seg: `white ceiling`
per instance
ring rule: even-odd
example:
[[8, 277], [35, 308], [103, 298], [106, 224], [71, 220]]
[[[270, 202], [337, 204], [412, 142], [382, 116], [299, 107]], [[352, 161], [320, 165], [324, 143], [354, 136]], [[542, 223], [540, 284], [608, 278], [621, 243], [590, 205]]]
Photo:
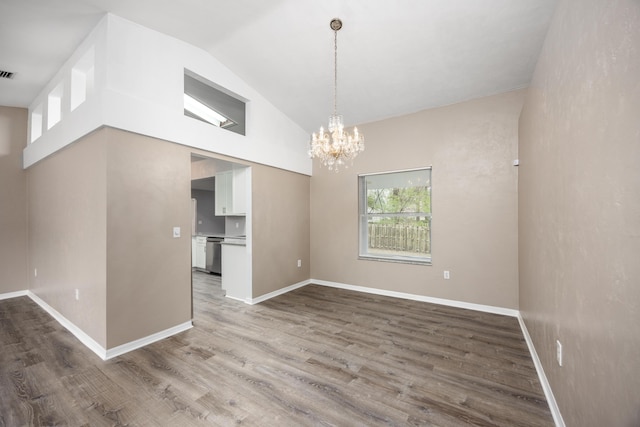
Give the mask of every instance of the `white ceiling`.
[[343, 114], [347, 125], [363, 123], [524, 87], [529, 83], [557, 0], [186, 0], [174, 1], [142, 0], [0, 0], [0, 70], [16, 72], [13, 80], [0, 79], [0, 105], [27, 107], [39, 92], [107, 11], [206, 49], [309, 133], [325, 123], [333, 108], [333, 33], [329, 26], [331, 18], [340, 17], [345, 25], [338, 35], [338, 112]]

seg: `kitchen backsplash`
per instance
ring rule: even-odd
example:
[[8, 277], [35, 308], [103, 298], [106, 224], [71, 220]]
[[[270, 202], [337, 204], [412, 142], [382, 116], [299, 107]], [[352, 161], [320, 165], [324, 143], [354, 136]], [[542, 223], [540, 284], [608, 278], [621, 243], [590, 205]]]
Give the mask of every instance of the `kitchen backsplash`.
[[229, 236], [246, 235], [246, 216], [225, 216], [225, 234]]

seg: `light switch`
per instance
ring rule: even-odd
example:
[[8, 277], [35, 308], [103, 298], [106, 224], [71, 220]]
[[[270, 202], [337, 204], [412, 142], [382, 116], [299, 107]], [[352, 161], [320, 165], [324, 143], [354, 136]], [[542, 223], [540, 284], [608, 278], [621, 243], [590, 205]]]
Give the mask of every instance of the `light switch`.
[[181, 234], [181, 228], [179, 227], [173, 227], [173, 237], [175, 238], [179, 238]]

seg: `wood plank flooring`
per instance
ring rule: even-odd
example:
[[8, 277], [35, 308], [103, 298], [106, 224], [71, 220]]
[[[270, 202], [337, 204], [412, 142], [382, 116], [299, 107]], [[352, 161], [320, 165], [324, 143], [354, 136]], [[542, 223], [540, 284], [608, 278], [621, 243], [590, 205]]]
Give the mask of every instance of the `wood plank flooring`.
[[254, 306], [224, 298], [218, 277], [194, 272], [194, 329], [108, 361], [102, 361], [26, 296], [0, 302], [0, 426], [200, 426], [204, 425], [299, 426], [367, 426], [381, 425], [468, 426], [553, 426], [553, 422], [525, 342], [515, 318], [311, 285]]

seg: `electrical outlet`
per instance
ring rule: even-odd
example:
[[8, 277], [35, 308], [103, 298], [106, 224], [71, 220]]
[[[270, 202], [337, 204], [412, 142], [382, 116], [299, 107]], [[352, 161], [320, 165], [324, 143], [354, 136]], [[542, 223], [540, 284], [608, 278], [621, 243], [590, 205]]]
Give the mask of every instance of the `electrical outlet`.
[[300, 267], [302, 266], [302, 262], [299, 258], [297, 261], [297, 266]]
[[34, 277], [37, 277], [37, 268], [34, 268]]
[[179, 238], [181, 234], [181, 228], [179, 227], [173, 227], [173, 237], [175, 238]]
[[79, 299], [79, 290], [77, 287], [75, 290], [75, 298], [77, 302]]
[[562, 346], [561, 342], [558, 340], [556, 341], [557, 359], [558, 365], [561, 366], [563, 365], [563, 361]]
[[450, 279], [450, 272], [445, 270], [444, 273], [444, 279], [448, 279], [446, 280]]

